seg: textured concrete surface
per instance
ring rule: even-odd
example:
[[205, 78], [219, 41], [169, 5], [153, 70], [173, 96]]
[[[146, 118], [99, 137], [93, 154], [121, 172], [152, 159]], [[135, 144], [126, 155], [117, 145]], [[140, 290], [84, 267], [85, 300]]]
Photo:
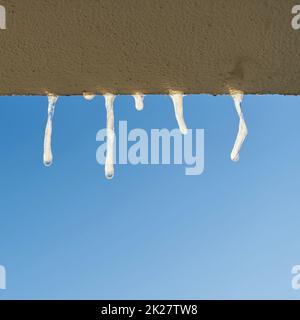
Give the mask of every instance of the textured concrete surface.
[[0, 4], [6, 6], [7, 16], [7, 30], [0, 30], [0, 95], [19, 94], [44, 94], [48, 92], [64, 95], [80, 94], [84, 91], [103, 93], [107, 92], [128, 94], [140, 91], [147, 93], [168, 93], [171, 89], [190, 93], [205, 93], [218, 94], [227, 93], [230, 87], [243, 90], [247, 93], [267, 93], [300, 94], [300, 31], [293, 30], [291, 26], [292, 15], [290, 10], [298, 1], [282, 0], [0, 0]]

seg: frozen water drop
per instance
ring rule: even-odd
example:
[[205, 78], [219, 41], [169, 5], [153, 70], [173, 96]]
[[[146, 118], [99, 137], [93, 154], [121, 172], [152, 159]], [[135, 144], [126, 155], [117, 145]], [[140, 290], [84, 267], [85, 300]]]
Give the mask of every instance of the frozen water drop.
[[232, 161], [238, 161], [241, 148], [246, 137], [248, 133], [247, 127], [244, 118], [242, 111], [241, 105], [243, 98], [243, 93], [239, 92], [232, 92], [231, 95], [234, 101], [235, 107], [239, 117], [239, 128], [235, 143], [233, 149], [231, 153], [231, 157]]
[[170, 96], [172, 99], [174, 106], [175, 114], [178, 125], [181, 132], [184, 135], [188, 133], [188, 130], [185, 123], [183, 112], [183, 94], [181, 93], [172, 93], [174, 94], [170, 94]]
[[135, 104], [136, 110], [140, 111], [144, 109], [144, 95], [140, 93], [134, 95], [133, 96], [135, 100]]
[[43, 157], [44, 165], [48, 167], [52, 165], [53, 159], [52, 151], [51, 147], [52, 129], [52, 123], [55, 109], [55, 105], [58, 98], [57, 96], [53, 95], [48, 95], [48, 116], [47, 123], [45, 131], [44, 144], [44, 153]]
[[108, 180], [109, 180], [113, 179], [114, 175], [114, 173], [112, 172], [106, 172], [106, 174], [105, 175]]
[[48, 167], [52, 165], [52, 159], [50, 160], [44, 160], [44, 164], [47, 168]]
[[95, 94], [90, 93], [86, 92], [84, 92], [83, 95], [84, 98], [89, 101], [93, 100], [95, 98]]
[[104, 96], [105, 100], [105, 104], [107, 113], [107, 150], [105, 166], [105, 175], [107, 179], [112, 179], [114, 176], [114, 146], [115, 142], [114, 123], [114, 105], [115, 95], [111, 94], [105, 94]]

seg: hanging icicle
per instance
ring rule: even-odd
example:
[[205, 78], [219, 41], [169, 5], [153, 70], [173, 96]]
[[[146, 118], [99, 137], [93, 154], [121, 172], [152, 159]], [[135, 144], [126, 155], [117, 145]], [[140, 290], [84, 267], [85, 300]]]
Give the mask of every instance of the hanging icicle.
[[44, 165], [47, 166], [51, 166], [53, 161], [52, 151], [51, 147], [52, 129], [52, 123], [55, 109], [55, 105], [57, 101], [58, 97], [54, 95], [48, 95], [48, 118], [46, 127], [45, 131], [44, 144], [44, 153], [43, 157]]
[[86, 92], [84, 92], [83, 95], [84, 98], [89, 101], [94, 99], [95, 98], [95, 94], [90, 93]]
[[105, 175], [107, 179], [112, 179], [114, 176], [114, 146], [115, 142], [114, 123], [114, 105], [115, 95], [111, 94], [105, 94], [104, 96], [105, 100], [105, 104], [107, 113], [107, 149], [105, 167]]
[[231, 158], [234, 162], [239, 160], [239, 156], [240, 150], [246, 137], [248, 133], [247, 127], [244, 118], [242, 111], [241, 105], [243, 98], [243, 93], [239, 92], [232, 92], [230, 93], [234, 101], [235, 107], [239, 117], [239, 129], [233, 149], [231, 153]]
[[136, 110], [140, 111], [144, 109], [144, 95], [140, 93], [134, 95], [133, 96], [135, 100], [135, 104]]
[[174, 106], [175, 114], [178, 125], [181, 132], [184, 135], [188, 133], [188, 130], [185, 123], [183, 112], [183, 94], [181, 93], [172, 93], [174, 94], [170, 94], [170, 96], [172, 99]]

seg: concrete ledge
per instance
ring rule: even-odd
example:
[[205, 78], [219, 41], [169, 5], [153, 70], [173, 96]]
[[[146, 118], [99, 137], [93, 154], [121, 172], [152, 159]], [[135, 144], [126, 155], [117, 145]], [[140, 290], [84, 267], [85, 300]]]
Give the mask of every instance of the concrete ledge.
[[248, 93], [269, 94], [300, 94], [300, 31], [293, 30], [291, 26], [292, 15], [291, 10], [298, 1], [282, 0], [0, 0], [0, 4], [6, 8], [7, 30], [0, 30], [0, 95], [16, 94], [21, 95], [53, 93], [61, 95], [80, 94], [84, 91], [100, 93], [110, 92], [121, 94], [130, 94], [138, 91], [157, 94], [175, 90], [191, 93], [225, 94], [232, 87]]

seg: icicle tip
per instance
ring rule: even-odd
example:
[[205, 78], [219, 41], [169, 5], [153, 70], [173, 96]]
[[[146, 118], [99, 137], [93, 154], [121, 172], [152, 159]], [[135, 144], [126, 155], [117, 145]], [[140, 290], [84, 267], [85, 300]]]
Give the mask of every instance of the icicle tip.
[[92, 93], [86, 92], [84, 92], [83, 95], [84, 99], [88, 100], [89, 101], [93, 100], [94, 99], [96, 95]]
[[135, 106], [137, 111], [142, 111], [144, 108], [144, 94], [140, 93], [137, 93], [133, 95], [133, 96], [135, 100]]

